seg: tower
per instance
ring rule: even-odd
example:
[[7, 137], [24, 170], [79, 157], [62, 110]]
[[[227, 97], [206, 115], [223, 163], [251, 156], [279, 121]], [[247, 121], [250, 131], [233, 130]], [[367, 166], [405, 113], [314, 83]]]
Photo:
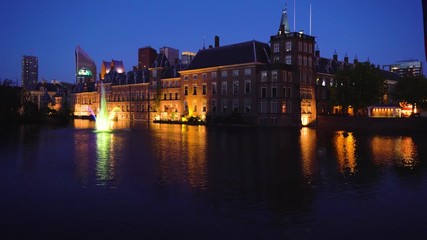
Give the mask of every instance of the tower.
[[22, 59], [22, 82], [21, 84], [23, 88], [28, 89], [36, 85], [38, 81], [38, 58], [35, 56], [23, 56]]
[[[279, 69], [284, 69], [288, 68], [292, 69], [292, 73], [293, 85], [289, 86], [293, 89], [295, 93], [299, 92], [298, 96], [300, 101], [295, 108], [300, 110], [301, 121], [302, 125], [309, 125], [314, 123], [316, 119], [315, 85], [314, 76], [315, 76], [314, 63], [314, 54], [315, 38], [312, 36], [304, 34], [304, 32], [290, 32], [290, 31], [286, 7], [282, 12], [278, 33], [270, 37], [271, 49], [271, 57], [273, 64]], [[296, 104], [293, 100], [292, 102]]]

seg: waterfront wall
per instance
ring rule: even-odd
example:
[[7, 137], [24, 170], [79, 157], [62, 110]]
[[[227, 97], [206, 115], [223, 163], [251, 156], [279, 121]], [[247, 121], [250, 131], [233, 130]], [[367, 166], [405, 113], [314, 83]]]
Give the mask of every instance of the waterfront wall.
[[427, 118], [422, 117], [414, 118], [378, 118], [360, 117], [338, 116], [318, 116], [317, 121], [317, 127], [322, 129], [343, 130], [351, 131], [352, 130], [359, 130], [382, 131], [420, 131], [427, 130]]

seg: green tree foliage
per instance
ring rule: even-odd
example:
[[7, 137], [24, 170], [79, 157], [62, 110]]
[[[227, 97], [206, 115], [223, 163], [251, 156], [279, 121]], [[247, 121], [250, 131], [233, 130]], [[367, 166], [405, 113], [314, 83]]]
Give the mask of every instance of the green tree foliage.
[[380, 69], [379, 69], [367, 62], [363, 63], [359, 63], [345, 68], [337, 72], [334, 82], [329, 88], [330, 96], [330, 100], [329, 104], [332, 106], [339, 105], [346, 109], [350, 106], [354, 108], [355, 112], [368, 106], [380, 102], [383, 95], [386, 90], [385, 79], [381, 74]]
[[418, 105], [418, 106], [422, 105], [426, 105], [427, 95], [427, 80], [424, 76], [415, 77], [411, 76], [407, 76], [400, 79], [396, 85], [395, 92], [395, 97], [397, 100], [406, 102], [412, 104], [413, 106]]

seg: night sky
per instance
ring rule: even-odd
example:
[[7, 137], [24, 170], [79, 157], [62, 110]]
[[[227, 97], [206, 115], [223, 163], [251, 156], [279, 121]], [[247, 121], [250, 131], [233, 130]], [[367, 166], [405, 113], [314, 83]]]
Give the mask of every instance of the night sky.
[[[286, 0], [219, 0], [213, 1], [191, 0], [164, 0], [160, 1], [132, 0], [94, 0], [90, 1], [76, 0], [2, 0], [0, 19], [0, 79], [21, 80], [21, 55], [36, 55], [39, 59], [39, 79], [55, 80], [74, 83], [75, 79], [74, 49], [78, 43], [95, 61], [99, 72], [102, 60], [118, 59], [123, 61], [127, 71], [137, 64], [137, 51], [139, 47], [150, 46], [157, 50], [161, 47], [168, 46], [184, 51], [197, 51], [203, 47], [204, 37], [207, 46], [213, 44], [215, 35], [220, 36], [220, 44], [225, 45], [252, 40], [268, 42], [270, 36], [277, 33], [282, 9], [285, 5]], [[369, 58], [372, 63], [379, 65], [390, 64], [400, 60], [411, 59], [422, 60], [425, 68], [422, 9], [420, 0], [344, 0], [296, 0], [296, 31], [302, 30], [309, 35], [309, 4], [312, 3], [312, 34], [316, 37], [321, 56], [331, 58], [336, 49], [341, 61], [347, 51], [351, 62], [357, 53], [359, 61], [365, 61]], [[294, 0], [287, 0], [291, 31], [294, 31]]]

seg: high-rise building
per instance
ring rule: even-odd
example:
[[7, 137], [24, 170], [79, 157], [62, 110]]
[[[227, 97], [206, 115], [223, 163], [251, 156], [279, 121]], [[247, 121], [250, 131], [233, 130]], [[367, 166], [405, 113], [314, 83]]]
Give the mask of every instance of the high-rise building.
[[389, 68], [390, 71], [398, 74], [402, 77], [411, 76], [418, 76], [422, 75], [423, 71], [422, 66], [422, 62], [417, 60], [411, 60], [413, 59], [409, 60], [400, 61], [395, 64], [389, 65], [390, 69]]
[[96, 69], [96, 65], [92, 58], [79, 46], [77, 46], [75, 50], [76, 75], [76, 84], [83, 83], [95, 82], [97, 73]]
[[183, 64], [187, 64], [191, 63], [191, 62], [194, 58], [196, 54], [196, 53], [188, 51], [184, 51], [183, 53], [182, 51], [181, 62]]
[[22, 86], [26, 89], [28, 89], [37, 84], [38, 80], [38, 58], [35, 56], [23, 56], [22, 59]]
[[148, 68], [152, 66], [157, 56], [157, 54], [156, 50], [148, 46], [149, 47], [139, 48], [138, 51], [138, 67], [139, 69]]
[[172, 65], [178, 63], [179, 59], [179, 51], [180, 50], [169, 47], [164, 47], [160, 48], [160, 53], [163, 53]]

